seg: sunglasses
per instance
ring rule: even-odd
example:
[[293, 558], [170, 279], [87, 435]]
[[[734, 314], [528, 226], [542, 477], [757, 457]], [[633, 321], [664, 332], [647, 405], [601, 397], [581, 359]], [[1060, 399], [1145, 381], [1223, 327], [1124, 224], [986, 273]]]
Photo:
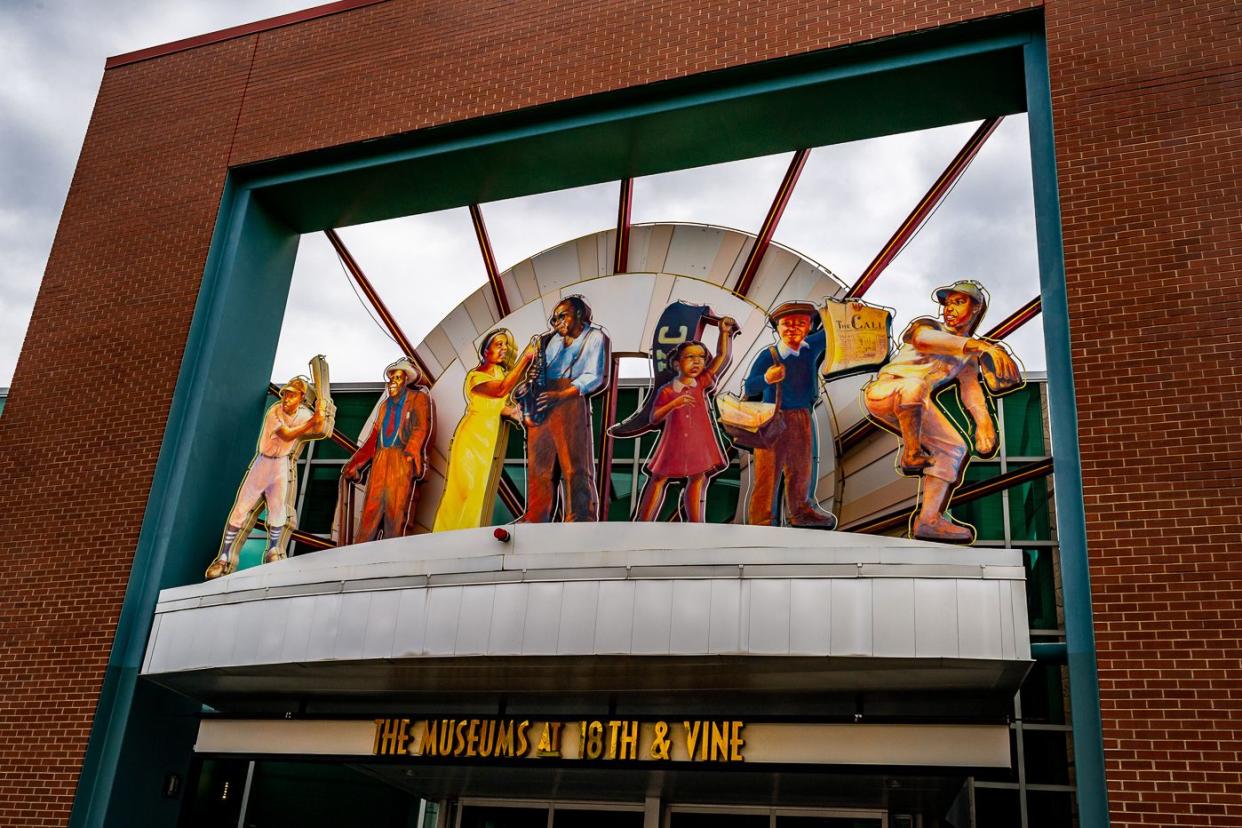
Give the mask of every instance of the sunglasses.
[[562, 311], [551, 316], [549, 320], [549, 324], [555, 326], [561, 319], [570, 319], [575, 315], [570, 311]]

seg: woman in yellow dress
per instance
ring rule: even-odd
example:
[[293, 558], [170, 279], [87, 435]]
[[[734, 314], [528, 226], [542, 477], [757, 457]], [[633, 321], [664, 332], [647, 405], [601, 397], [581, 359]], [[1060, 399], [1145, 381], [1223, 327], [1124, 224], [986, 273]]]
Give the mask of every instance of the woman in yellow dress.
[[467, 373], [464, 385], [467, 408], [454, 433], [450, 446], [449, 466], [444, 493], [436, 514], [433, 528], [434, 532], [478, 527], [490, 519], [507, 439], [507, 427], [502, 418], [510, 406], [509, 395], [521, 380], [534, 353], [529, 347], [518, 359], [515, 340], [509, 330], [501, 328], [488, 333], [482, 340], [479, 365]]

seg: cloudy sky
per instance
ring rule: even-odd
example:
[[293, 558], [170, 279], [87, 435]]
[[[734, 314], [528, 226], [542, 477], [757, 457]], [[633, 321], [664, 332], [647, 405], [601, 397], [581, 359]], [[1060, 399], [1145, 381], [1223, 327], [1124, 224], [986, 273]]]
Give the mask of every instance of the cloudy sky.
[[[10, 382], [107, 56], [306, 7], [305, 0], [159, 4], [143, 0], [77, 3], [6, 0], [0, 6], [0, 67], [7, 81], [0, 88], [0, 240], [6, 255], [0, 258], [0, 387]], [[1003, 123], [935, 215], [869, 293], [867, 299], [897, 308], [896, 324], [932, 311], [932, 288], [960, 278], [976, 278], [990, 288], [994, 303], [985, 328], [1038, 293], [1030, 172], [1025, 117], [1012, 116]], [[813, 150], [775, 239], [826, 266], [848, 283], [854, 280], [976, 127], [974, 123]], [[341, 235], [415, 343], [486, 278], [465, 208], [344, 229]], [[395, 351], [352, 291], [327, 241], [318, 233], [302, 240], [273, 375], [278, 380], [304, 371], [308, 355], [328, 351], [336, 381], [374, 380]], [[787, 154], [639, 179], [635, 185], [633, 221], [692, 221], [756, 231], [789, 161]], [[617, 185], [604, 184], [482, 206], [501, 269], [558, 243], [611, 226], [615, 220]], [[1030, 371], [1044, 369], [1040, 325], [1034, 322], [1009, 340]]]

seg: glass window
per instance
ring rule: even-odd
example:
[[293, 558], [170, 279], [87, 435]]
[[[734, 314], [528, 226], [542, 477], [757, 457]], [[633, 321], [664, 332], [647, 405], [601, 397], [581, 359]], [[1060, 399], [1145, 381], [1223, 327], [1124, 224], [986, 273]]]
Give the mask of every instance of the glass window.
[[[381, 391], [377, 390], [370, 392], [335, 393], [332, 397], [337, 409], [335, 427], [343, 434], [352, 439], [357, 439], [366, 421], [379, 398]], [[347, 459], [351, 454], [333, 442], [329, 438], [314, 443], [314, 459]]]
[[1047, 791], [1030, 791], [1027, 798], [1028, 826], [1073, 826], [1073, 796], [1072, 792]]
[[553, 828], [642, 828], [644, 821], [644, 814], [640, 811], [610, 811], [586, 809], [573, 809], [556, 807], [553, 816]]
[[1015, 828], [1021, 825], [1021, 811], [1018, 790], [975, 787], [975, 799], [976, 825], [1000, 828]]
[[1025, 387], [1006, 396], [1002, 401], [1004, 412], [1004, 437], [1006, 445], [1006, 452], [1009, 457], [1039, 457], [1047, 454], [1044, 432], [1042, 404], [1042, 383], [1029, 383]]
[[675, 812], [671, 814], [670, 828], [769, 828], [770, 818], [767, 814], [735, 814]]
[[[1007, 493], [1009, 499], [1011, 538], [1018, 540], [1051, 540], [1050, 498], [1048, 478], [1039, 478], [1010, 488]], [[1013, 470], [1014, 466], [1010, 464], [1009, 469]]]
[[310, 474], [304, 477], [301, 484], [304, 488], [304, 499], [298, 514], [298, 526], [304, 531], [316, 534], [326, 534], [330, 533], [338, 498], [340, 472], [341, 466], [333, 464], [321, 465], [311, 462], [310, 467]]
[[881, 825], [880, 820], [871, 818], [799, 816], [778, 816], [776, 820], [776, 828], [876, 828]]
[[1066, 784], [1070, 783], [1068, 739], [1070, 735], [1069, 731], [1025, 729], [1023, 738], [1026, 766], [1026, 778], [1028, 783], [1043, 784]]
[[1026, 571], [1026, 588], [1029, 624], [1031, 629], [1044, 630], [1054, 630], [1058, 628], [1057, 602], [1054, 565], [1054, 551], [1052, 547], [1038, 547], [1023, 550], [1023, 560]]
[[465, 806], [462, 810], [460, 828], [546, 828], [548, 821], [548, 810], [542, 807], [526, 808], [483, 806]]
[[1042, 662], [1036, 662], [1021, 689], [1020, 696], [1023, 721], [1035, 723], [1066, 724], [1066, 691], [1064, 666]]
[[[975, 526], [978, 540], [1003, 540], [1005, 536], [1004, 516], [1002, 501], [1003, 493], [998, 492], [963, 504], [955, 505], [950, 512], [956, 520]], [[975, 462], [968, 466], [963, 484], [965, 486], [1000, 476], [1000, 465], [993, 463], [983, 463]]]

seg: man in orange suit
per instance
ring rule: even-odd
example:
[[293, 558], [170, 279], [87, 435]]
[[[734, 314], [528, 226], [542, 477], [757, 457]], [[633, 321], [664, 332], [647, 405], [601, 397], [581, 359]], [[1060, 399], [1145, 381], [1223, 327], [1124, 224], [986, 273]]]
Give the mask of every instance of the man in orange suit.
[[357, 480], [365, 463], [371, 463], [359, 526], [354, 535], [354, 542], [368, 542], [383, 537], [397, 537], [405, 534], [416, 493], [416, 482], [425, 475], [427, 447], [431, 438], [433, 419], [431, 398], [425, 386], [420, 383], [418, 370], [404, 357], [385, 369], [386, 393], [358, 450], [343, 467], [342, 474], [349, 481]]

